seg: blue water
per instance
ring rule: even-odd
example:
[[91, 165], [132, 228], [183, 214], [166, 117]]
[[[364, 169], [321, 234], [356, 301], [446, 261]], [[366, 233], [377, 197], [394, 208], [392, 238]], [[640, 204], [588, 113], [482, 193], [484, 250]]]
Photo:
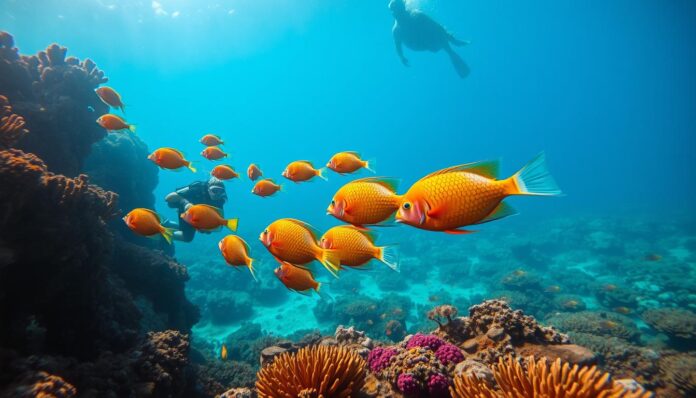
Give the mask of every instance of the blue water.
[[[693, 219], [696, 196], [696, 23], [696, 3], [689, 1], [647, 1], [519, 2], [410, 1], [409, 6], [422, 9], [470, 45], [455, 49], [472, 69], [466, 80], [458, 79], [445, 53], [418, 53], [405, 49], [411, 67], [400, 64], [391, 36], [392, 17], [383, 0], [112, 1], [99, 0], [49, 1], [1, 0], [0, 29], [12, 32], [22, 53], [35, 53], [55, 41], [69, 48], [69, 55], [93, 59], [125, 99], [128, 117], [151, 150], [163, 146], [177, 147], [198, 163], [199, 173], [160, 171], [156, 209], [168, 218], [177, 216], [162, 199], [175, 188], [203, 178], [213, 165], [200, 156], [199, 137], [210, 132], [224, 137], [231, 164], [243, 173], [250, 162], [259, 164], [266, 175], [282, 181], [281, 172], [289, 161], [305, 159], [322, 166], [337, 151], [353, 150], [378, 161], [377, 174], [400, 178], [402, 192], [420, 177], [447, 166], [487, 159], [501, 159], [503, 176], [511, 175], [542, 150], [547, 154], [549, 168], [566, 195], [558, 198], [510, 198], [521, 215], [481, 227], [477, 236], [451, 236], [401, 227], [383, 231], [382, 242], [400, 242], [411, 270], [437, 269], [436, 252], [469, 258], [475, 265], [490, 252], [522, 242], [529, 233], [554, 245], [554, 231], [538, 227], [568, 220], [578, 228], [589, 225], [587, 234], [603, 232], [605, 217], [648, 218], [656, 224]], [[284, 192], [266, 200], [250, 193], [252, 184], [246, 177], [226, 183], [229, 197], [224, 213], [240, 218], [239, 234], [250, 243], [266, 295], [279, 295], [280, 306], [264, 306], [252, 295], [253, 313], [244, 320], [263, 320], [265, 330], [280, 335], [297, 329], [334, 326], [317, 320], [312, 313], [318, 299], [289, 294], [271, 273], [275, 263], [257, 238], [264, 227], [277, 218], [296, 217], [324, 230], [340, 222], [324, 214], [334, 192], [351, 178], [328, 172], [329, 180], [296, 185], [284, 180]], [[257, 288], [247, 274], [226, 268], [216, 249], [222, 231], [186, 244], [176, 243], [176, 256], [191, 270], [190, 293], [194, 297], [207, 289], [247, 296]], [[494, 287], [480, 283], [475, 272], [455, 283], [443, 281], [445, 262], [440, 273], [429, 274], [428, 284], [412, 289], [413, 282], [398, 280], [401, 292], [408, 290], [418, 305], [427, 305], [429, 295], [441, 290], [470, 301], [490, 296]], [[378, 269], [346, 276], [345, 280], [360, 279], [357, 292], [378, 297], [386, 293], [374, 286], [373, 278], [390, 270]], [[208, 322], [205, 307], [198, 334], [220, 339], [239, 326], [239, 321], [215, 326]], [[557, 253], [557, 269], [603, 262], [601, 258]], [[679, 259], [686, 249], [677, 245], [648, 248]], [[336, 298], [353, 293], [341, 289], [344, 278], [331, 284]], [[593, 278], [613, 280], [619, 276], [594, 269]], [[500, 271], [509, 271], [524, 265], [510, 259]], [[640, 238], [649, 243], [655, 237], [648, 228]], [[569, 246], [582, 251], [584, 243], [579, 239]], [[620, 242], [624, 231], [618, 227], [613, 233]], [[588, 297], [588, 306], [602, 306]]]

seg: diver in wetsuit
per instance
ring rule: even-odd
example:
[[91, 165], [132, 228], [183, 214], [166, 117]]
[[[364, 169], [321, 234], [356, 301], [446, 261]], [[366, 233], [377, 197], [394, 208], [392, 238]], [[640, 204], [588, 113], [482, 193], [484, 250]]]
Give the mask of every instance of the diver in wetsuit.
[[193, 240], [196, 229], [181, 218], [181, 214], [195, 204], [206, 204], [218, 208], [222, 210], [227, 198], [226, 191], [222, 181], [212, 176], [208, 181], [196, 181], [184, 187], [178, 188], [173, 192], [167, 195], [165, 199], [170, 208], [176, 208], [178, 212], [177, 222], [171, 220], [166, 222], [165, 226], [174, 229], [173, 238], [175, 240], [189, 242]]

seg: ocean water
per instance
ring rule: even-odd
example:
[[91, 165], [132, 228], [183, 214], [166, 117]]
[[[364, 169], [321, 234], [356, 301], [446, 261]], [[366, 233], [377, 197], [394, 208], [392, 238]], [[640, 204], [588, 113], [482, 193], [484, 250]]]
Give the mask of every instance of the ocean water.
[[[470, 45], [453, 48], [472, 69], [467, 79], [459, 79], [446, 54], [404, 50], [411, 66], [402, 65], [395, 51], [391, 31], [394, 20], [384, 0], [238, 0], [214, 1], [0, 0], [0, 30], [11, 31], [22, 53], [35, 53], [54, 41], [69, 48], [69, 55], [93, 59], [124, 98], [127, 119], [150, 149], [176, 147], [197, 163], [198, 173], [159, 170], [156, 210], [166, 218], [176, 219], [175, 211], [167, 207], [163, 196], [195, 180], [205, 180], [214, 163], [201, 157], [199, 138], [206, 133], [220, 134], [231, 157], [225, 161], [243, 173], [251, 162], [259, 164], [265, 175], [283, 183], [283, 192], [266, 199], [250, 194], [253, 183], [244, 177], [224, 183], [229, 197], [224, 214], [240, 218], [238, 234], [249, 243], [260, 283], [254, 283], [247, 271], [227, 267], [216, 246], [226, 231], [197, 235], [192, 243], [175, 242], [175, 258], [188, 267], [187, 296], [201, 308], [201, 319], [192, 332], [201, 349], [214, 353], [232, 333], [256, 323], [263, 333], [278, 337], [295, 337], [311, 329], [331, 334], [338, 324], [355, 324], [377, 338], [387, 339], [388, 320], [399, 320], [405, 334], [433, 327], [424, 314], [436, 304], [452, 303], [465, 313], [468, 306], [493, 297], [507, 297], [514, 306], [543, 319], [582, 309], [609, 312], [622, 305], [647, 340], [656, 334], [637, 314], [649, 308], [675, 307], [695, 310], [696, 90], [696, 3], [689, 1], [491, 1], [413, 0], [406, 5], [422, 10]], [[510, 176], [542, 150], [564, 197], [510, 197], [520, 215], [477, 227], [474, 235], [450, 235], [401, 226], [378, 229], [378, 243], [399, 245], [402, 272], [397, 274], [378, 262], [365, 270], [343, 272], [337, 280], [319, 268], [316, 275], [334, 301], [289, 292], [272, 273], [277, 264], [257, 237], [272, 220], [288, 217], [304, 220], [322, 231], [341, 223], [325, 211], [336, 189], [355, 178], [373, 175], [366, 171], [344, 177], [328, 170], [328, 181], [294, 184], [279, 175], [291, 160], [308, 160], [322, 167], [335, 152], [358, 151], [366, 159], [377, 159], [376, 174], [400, 179], [399, 194], [426, 174], [453, 165], [499, 158], [502, 177]], [[630, 292], [630, 300], [608, 298], [606, 284]]]

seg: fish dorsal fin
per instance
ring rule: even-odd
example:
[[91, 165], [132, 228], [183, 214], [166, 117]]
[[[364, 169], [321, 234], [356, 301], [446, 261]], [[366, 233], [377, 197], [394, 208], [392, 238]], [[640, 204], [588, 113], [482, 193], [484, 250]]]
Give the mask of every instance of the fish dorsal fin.
[[170, 147], [168, 147], [166, 148], [178, 154], [183, 158], [185, 158], [185, 154], [181, 151], [177, 149]]
[[143, 210], [153, 215], [157, 218], [158, 223], [161, 223], [161, 216], [160, 218], [159, 214], [152, 210], [143, 208], [142, 210]]
[[307, 229], [313, 236], [315, 241], [319, 240], [318, 239], [318, 236], [320, 236], [320, 232], [315, 228], [309, 224], [305, 222], [295, 219], [288, 218], [287, 221], [294, 223], [303, 227]]
[[465, 164], [454, 166], [437, 171], [428, 175], [423, 179], [439, 175], [455, 172], [466, 172], [475, 174], [492, 179], [497, 179], [499, 168], [499, 160], [493, 160], [491, 161], [482, 161]]
[[345, 153], [353, 155], [359, 158], [361, 158], [361, 156], [359, 152], [355, 151], [344, 151]]
[[383, 186], [387, 188], [393, 192], [396, 193], [400, 180], [395, 178], [385, 177], [368, 177], [364, 178], [353, 181], [356, 182], [360, 182], [375, 183]]
[[371, 230], [361, 229], [357, 228], [353, 226], [349, 226], [354, 229], [360, 233], [367, 238], [373, 245], [376, 240], [378, 235], [377, 232]]
[[248, 244], [245, 240], [240, 237], [237, 236], [237, 238], [244, 247], [246, 251], [246, 253], [248, 256], [251, 252], [250, 248]]
[[510, 216], [518, 214], [516, 210], [511, 206], [504, 202], [501, 202], [490, 214], [476, 224], [480, 224], [492, 221], [497, 220]]
[[295, 162], [299, 163], [303, 163], [308, 165], [313, 168], [314, 168], [314, 167], [311, 161], [305, 160], [299, 160]]
[[199, 206], [201, 206], [209, 208], [213, 210], [221, 217], [223, 217], [223, 214], [222, 209], [219, 208], [211, 205], [203, 204], [199, 204]]

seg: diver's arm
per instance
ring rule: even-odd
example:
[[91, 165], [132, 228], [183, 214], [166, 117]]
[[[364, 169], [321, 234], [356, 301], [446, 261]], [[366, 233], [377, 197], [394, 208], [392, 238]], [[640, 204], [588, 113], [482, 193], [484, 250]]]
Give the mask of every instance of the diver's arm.
[[409, 66], [408, 60], [404, 57], [403, 50], [402, 41], [398, 32], [398, 26], [395, 24], [392, 32], [396, 51], [401, 61], [405, 66]]
[[175, 192], [169, 194], [164, 198], [170, 208], [177, 208], [186, 210], [193, 205], [181, 195], [185, 193], [189, 188], [183, 188]]

